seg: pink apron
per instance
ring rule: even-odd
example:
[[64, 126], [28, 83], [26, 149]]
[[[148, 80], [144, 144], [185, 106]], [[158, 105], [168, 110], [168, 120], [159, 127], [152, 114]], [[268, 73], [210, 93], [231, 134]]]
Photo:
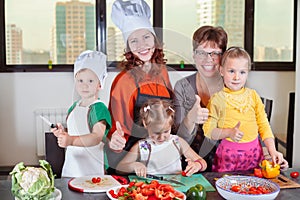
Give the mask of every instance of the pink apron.
[[241, 143], [233, 142], [223, 139], [219, 145], [216, 151], [215, 157], [213, 162], [212, 171], [218, 172], [235, 171], [253, 170], [254, 168], [258, 167], [260, 163], [263, 159], [263, 154], [262, 147], [257, 137], [256, 139], [250, 142], [245, 143]]

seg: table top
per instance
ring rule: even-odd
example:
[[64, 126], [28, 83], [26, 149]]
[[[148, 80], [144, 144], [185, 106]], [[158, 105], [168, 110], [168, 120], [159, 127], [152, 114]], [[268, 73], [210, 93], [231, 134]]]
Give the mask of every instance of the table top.
[[[89, 200], [98, 200], [100, 199], [107, 200], [109, 199], [106, 194], [107, 193], [81, 193], [73, 191], [68, 188], [68, 184], [69, 178], [63, 178], [59, 179], [55, 179], [55, 187], [62, 191], [62, 199], [70, 200], [68, 199], [84, 200], [88, 199]], [[8, 200], [14, 200], [14, 198], [12, 194], [11, 193], [11, 180], [1, 180], [0, 183], [0, 195], [1, 199]], [[295, 199], [300, 199], [300, 188], [295, 188], [291, 189], [281, 189], [280, 193], [276, 199], [280, 200]], [[215, 178], [223, 177], [222, 176], [227, 173], [205, 172], [204, 171], [203, 175], [214, 187], [215, 185]], [[219, 192], [207, 192], [207, 199], [212, 199], [216, 200], [223, 199], [218, 193]], [[284, 175], [290, 178], [289, 176], [290, 172], [295, 171], [296, 171], [300, 172], [300, 169], [289, 169], [286, 171], [281, 173]], [[293, 179], [293, 181], [300, 183], [300, 177], [296, 178], [298, 179]], [[241, 172], [237, 172], [235, 173], [229, 173], [233, 175], [236, 174], [242, 174]]]

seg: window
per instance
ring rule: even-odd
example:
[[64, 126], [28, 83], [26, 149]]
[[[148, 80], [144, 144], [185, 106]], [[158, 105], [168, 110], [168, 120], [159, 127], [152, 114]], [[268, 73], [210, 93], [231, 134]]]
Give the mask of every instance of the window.
[[[101, 50], [107, 53], [109, 61], [119, 61], [123, 58], [124, 46], [122, 35], [112, 22], [110, 16], [111, 7], [114, 0], [0, 0], [0, 27], [0, 39], [1, 43], [0, 52], [0, 71], [72, 71], [73, 64], [79, 53], [87, 49]], [[164, 49], [169, 66], [179, 69], [180, 64], [185, 63], [185, 70], [194, 70], [192, 56], [192, 34], [199, 26], [206, 25], [222, 26], [227, 31], [229, 38], [228, 46], [242, 46], [247, 50], [253, 59], [253, 70], [260, 70], [286, 71], [295, 70], [296, 30], [296, 0], [192, 0], [188, 1], [176, 0], [146, 0], [153, 12], [151, 19], [158, 35], [164, 43]]]

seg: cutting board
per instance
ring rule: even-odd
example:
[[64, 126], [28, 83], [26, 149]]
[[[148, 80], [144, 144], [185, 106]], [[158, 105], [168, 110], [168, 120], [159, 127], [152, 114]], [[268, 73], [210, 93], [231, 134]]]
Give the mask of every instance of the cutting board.
[[68, 183], [68, 187], [72, 190], [79, 192], [90, 193], [96, 193], [105, 192], [112, 187], [121, 186], [121, 182], [120, 184], [116, 179], [109, 175], [103, 175], [98, 177], [102, 178], [100, 183], [93, 183], [92, 180], [93, 176], [78, 177], [70, 179]]
[[[165, 181], [161, 181], [159, 180], [160, 183], [166, 183], [172, 185], [174, 188], [175, 189], [182, 192], [186, 192], [189, 188], [197, 184], [201, 184], [206, 190], [207, 191], [216, 191], [215, 189], [209, 182], [202, 174], [193, 174], [193, 175], [189, 177], [185, 177], [180, 174], [176, 175], [159, 175], [157, 176], [162, 176], [166, 178], [172, 178], [185, 184], [185, 186], [175, 184]], [[134, 175], [127, 176], [130, 180], [131, 181], [135, 179], [143, 181], [148, 180], [150, 181], [154, 179], [152, 179], [139, 177]]]
[[281, 189], [294, 188], [300, 188], [300, 184], [297, 183], [292, 180], [281, 174], [279, 176], [273, 179], [268, 179], [278, 184]]

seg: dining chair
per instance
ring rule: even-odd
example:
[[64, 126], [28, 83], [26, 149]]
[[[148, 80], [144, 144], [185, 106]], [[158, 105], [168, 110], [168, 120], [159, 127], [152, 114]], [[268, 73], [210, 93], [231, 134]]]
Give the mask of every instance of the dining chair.
[[[261, 97], [261, 99], [265, 107], [265, 111], [267, 116], [268, 121], [270, 122], [272, 111], [273, 101], [274, 100], [263, 97]], [[261, 143], [263, 150], [263, 154], [265, 158], [265, 159], [269, 159], [270, 157], [269, 153], [263, 141], [262, 141], [260, 136], [259, 135], [259, 139]]]
[[278, 148], [279, 143], [285, 150], [285, 157], [288, 162], [290, 167], [292, 167], [293, 157], [293, 145], [294, 125], [294, 119], [295, 99], [295, 92], [290, 92], [289, 95], [289, 108], [288, 113], [287, 132], [285, 133], [278, 133], [274, 134], [275, 138], [275, 144], [277, 150]]
[[45, 135], [45, 158], [49, 163], [50, 164], [54, 174], [55, 174], [55, 178], [61, 178], [61, 173], [65, 158], [65, 149], [58, 146], [56, 136], [51, 132], [46, 132]]
[[270, 122], [272, 111], [273, 101], [274, 100], [270, 99], [264, 97], [261, 97], [261, 99], [263, 103], [265, 106], [265, 111], [267, 115], [268, 121]]

